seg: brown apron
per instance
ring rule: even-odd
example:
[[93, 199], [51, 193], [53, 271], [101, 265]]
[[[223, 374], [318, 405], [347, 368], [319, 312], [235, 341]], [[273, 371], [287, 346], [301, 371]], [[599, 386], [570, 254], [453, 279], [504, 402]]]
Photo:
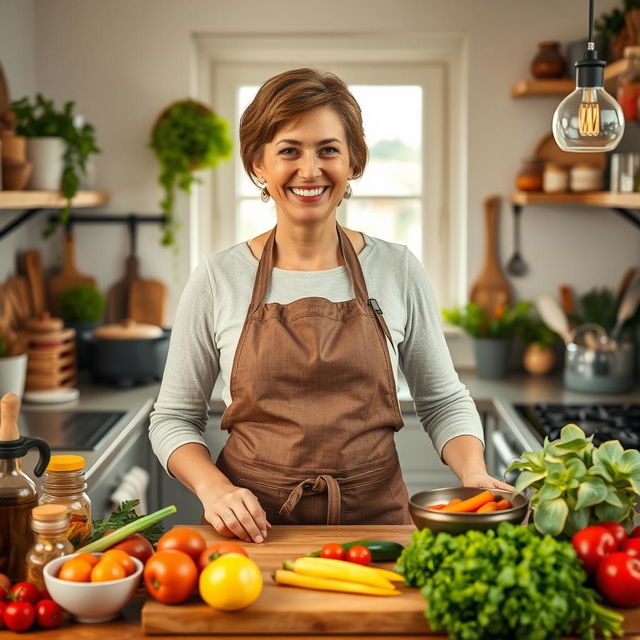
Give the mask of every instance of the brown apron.
[[258, 267], [252, 298], [235, 354], [230, 383], [232, 401], [222, 416], [221, 427], [231, 432], [216, 464], [235, 486], [246, 487], [255, 494], [272, 524], [409, 524], [408, 495], [402, 477], [393, 434], [403, 426], [386, 339], [392, 339], [376, 300], [370, 300], [358, 257], [345, 232], [337, 225], [339, 245], [356, 296], [350, 300], [335, 303], [320, 297], [306, 297], [288, 304], [264, 303], [272, 271], [275, 249], [275, 227], [268, 238]]

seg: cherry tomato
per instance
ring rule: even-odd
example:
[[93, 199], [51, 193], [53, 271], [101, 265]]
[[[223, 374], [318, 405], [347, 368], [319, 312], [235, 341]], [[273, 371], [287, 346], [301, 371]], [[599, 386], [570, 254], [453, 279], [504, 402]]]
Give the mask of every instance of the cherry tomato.
[[17, 602], [28, 602], [32, 604], [35, 604], [39, 598], [39, 590], [37, 586], [29, 582], [17, 582], [11, 589], [11, 599]]
[[155, 553], [146, 564], [144, 570], [144, 579], [148, 592], [158, 601], [169, 604], [177, 604], [187, 599], [193, 592], [198, 580], [198, 569], [191, 557], [182, 551], [174, 550], [166, 550]]
[[23, 602], [11, 602], [7, 604], [3, 612], [3, 620], [6, 627], [13, 631], [18, 632], [25, 631], [31, 627], [35, 619], [35, 612], [33, 604], [29, 602], [21, 601]]
[[159, 540], [156, 546], [157, 551], [176, 550], [183, 552], [190, 556], [195, 563], [197, 563], [201, 554], [206, 548], [206, 542], [200, 533], [196, 530], [185, 527], [179, 527], [165, 533]]
[[0, 573], [0, 586], [4, 588], [5, 590], [9, 591], [9, 590], [11, 586], [11, 582], [8, 576], [2, 573]]
[[154, 550], [152, 545], [145, 537], [140, 534], [134, 534], [110, 548], [113, 549], [121, 549], [130, 555], [140, 560], [144, 565], [153, 554]]
[[62, 619], [62, 610], [60, 606], [51, 599], [43, 599], [38, 602], [35, 607], [36, 621], [41, 628], [54, 628], [60, 626]]
[[630, 538], [640, 537], [640, 526], [636, 526], [629, 535]]
[[8, 590], [1, 586], [0, 587], [0, 602], [1, 602], [7, 599], [8, 593], [9, 593]]
[[5, 601], [0, 601], [0, 629], [6, 628], [4, 622], [3, 618], [3, 613], [6, 607], [9, 603]]
[[91, 580], [92, 566], [88, 563], [81, 559], [75, 557], [64, 562], [58, 573], [58, 579], [76, 582], [90, 582]]
[[230, 553], [236, 553], [248, 557], [248, 554], [238, 543], [231, 541], [213, 544], [207, 547], [200, 555], [198, 561], [198, 566], [201, 571], [211, 562], [215, 560], [222, 555]]
[[343, 560], [345, 559], [346, 551], [342, 545], [335, 543], [328, 543], [323, 546], [321, 550], [321, 557], [324, 558]]
[[45, 588], [44, 588], [40, 590], [39, 600], [46, 600], [51, 599], [51, 597], [47, 589]]
[[619, 606], [640, 606], [640, 559], [623, 552], [615, 552], [602, 559], [598, 566], [596, 577], [596, 584], [600, 593], [613, 603]]
[[621, 545], [620, 551], [624, 552], [631, 556], [640, 557], [640, 538], [629, 538]]
[[136, 571], [136, 566], [132, 559], [132, 557], [124, 551], [120, 549], [110, 549], [103, 554], [100, 559], [100, 562], [113, 561], [120, 564], [123, 568], [127, 576], [132, 574]]
[[121, 579], [126, 576], [125, 568], [118, 562], [108, 559], [106, 560], [101, 560], [91, 571], [91, 582], [107, 582]]
[[593, 525], [585, 528], [574, 534], [571, 541], [585, 571], [590, 574], [595, 573], [599, 562], [606, 556], [615, 551], [617, 547], [615, 539], [612, 533], [604, 527]]
[[365, 546], [361, 545], [357, 545], [350, 548], [346, 553], [345, 559], [351, 562], [367, 566], [371, 563], [371, 553]]
[[622, 524], [616, 522], [608, 521], [597, 522], [595, 526], [600, 526], [605, 528], [612, 533], [617, 544], [618, 550], [622, 544], [627, 540], [627, 534]]

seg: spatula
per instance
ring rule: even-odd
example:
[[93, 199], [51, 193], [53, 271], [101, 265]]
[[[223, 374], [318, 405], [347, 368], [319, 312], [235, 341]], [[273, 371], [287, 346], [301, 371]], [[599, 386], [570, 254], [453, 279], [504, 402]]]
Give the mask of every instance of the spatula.
[[554, 299], [550, 296], [545, 295], [538, 298], [536, 302], [536, 308], [541, 318], [548, 327], [562, 337], [563, 341], [567, 344], [571, 341], [569, 323], [566, 315], [562, 309]]
[[611, 333], [612, 339], [619, 340], [619, 335], [625, 322], [633, 316], [640, 300], [640, 279], [637, 279], [634, 283], [629, 286], [626, 291], [618, 309], [616, 323]]

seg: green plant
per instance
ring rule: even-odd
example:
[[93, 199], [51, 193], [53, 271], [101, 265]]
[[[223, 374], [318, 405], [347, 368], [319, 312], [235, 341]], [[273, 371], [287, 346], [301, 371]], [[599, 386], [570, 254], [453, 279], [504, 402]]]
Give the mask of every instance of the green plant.
[[623, 8], [613, 8], [609, 13], [604, 13], [595, 21], [594, 28], [595, 33], [598, 40], [604, 46], [610, 43], [613, 38], [622, 30], [625, 24], [625, 14], [632, 10], [640, 7], [640, 0], [623, 0]]
[[64, 321], [81, 323], [88, 322], [98, 322], [102, 317], [105, 306], [105, 298], [95, 287], [88, 285], [74, 286], [64, 290], [60, 296], [60, 314]]
[[562, 428], [559, 439], [551, 441], [546, 437], [542, 449], [532, 452], [524, 452], [521, 458], [510, 465], [505, 472], [520, 471], [515, 486], [516, 495], [528, 488], [532, 491], [531, 503], [534, 524], [537, 530], [544, 534], [572, 536], [576, 531], [599, 521], [619, 522], [629, 530], [633, 525], [634, 507], [640, 495], [640, 450], [624, 450], [618, 440], [606, 442], [597, 447], [592, 442], [593, 436], [586, 437], [585, 432], [573, 423]]
[[49, 225], [43, 234], [48, 237], [61, 225], [66, 224], [69, 218], [72, 199], [78, 191], [81, 176], [85, 173], [87, 160], [90, 154], [101, 152], [96, 143], [93, 125], [86, 123], [77, 126], [73, 112], [76, 103], [68, 100], [61, 111], [56, 110], [53, 100], [48, 100], [38, 93], [33, 104], [28, 96], [10, 104], [16, 118], [16, 133], [28, 137], [61, 137], [65, 143], [65, 150], [63, 156], [63, 170], [60, 187], [61, 193], [67, 200], [66, 206], [61, 210], [57, 220]]
[[472, 302], [462, 307], [457, 307], [447, 310], [442, 310], [443, 319], [450, 324], [462, 327], [470, 336], [477, 338], [511, 338], [516, 337], [524, 321], [532, 307], [532, 303], [528, 301], [522, 301], [512, 305], [506, 305], [498, 310], [494, 317], [488, 316], [480, 305]]
[[557, 334], [537, 317], [526, 316], [522, 322], [518, 334], [519, 339], [526, 344], [535, 344], [542, 348], [545, 347], [550, 347], [554, 345], [557, 339]]
[[188, 98], [172, 104], [159, 118], [153, 127], [150, 145], [161, 165], [159, 181], [164, 190], [164, 197], [160, 203], [164, 216], [162, 243], [165, 247], [176, 243], [175, 234], [178, 227], [173, 214], [176, 187], [189, 194], [192, 183], [200, 181], [193, 175], [193, 170], [216, 167], [220, 160], [230, 158], [232, 149], [232, 143], [228, 133], [228, 123], [204, 105]]

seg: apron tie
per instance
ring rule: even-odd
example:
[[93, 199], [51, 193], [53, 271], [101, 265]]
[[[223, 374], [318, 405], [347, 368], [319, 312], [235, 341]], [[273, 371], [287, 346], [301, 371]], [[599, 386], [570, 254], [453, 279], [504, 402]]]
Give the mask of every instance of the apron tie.
[[310, 490], [315, 493], [321, 493], [327, 490], [328, 496], [327, 521], [327, 525], [335, 525], [340, 524], [341, 514], [340, 488], [338, 482], [331, 475], [325, 474], [320, 474], [315, 479], [309, 478], [300, 482], [290, 493], [287, 499], [280, 509], [279, 514], [285, 517], [289, 515], [294, 509], [303, 495], [305, 489]]

